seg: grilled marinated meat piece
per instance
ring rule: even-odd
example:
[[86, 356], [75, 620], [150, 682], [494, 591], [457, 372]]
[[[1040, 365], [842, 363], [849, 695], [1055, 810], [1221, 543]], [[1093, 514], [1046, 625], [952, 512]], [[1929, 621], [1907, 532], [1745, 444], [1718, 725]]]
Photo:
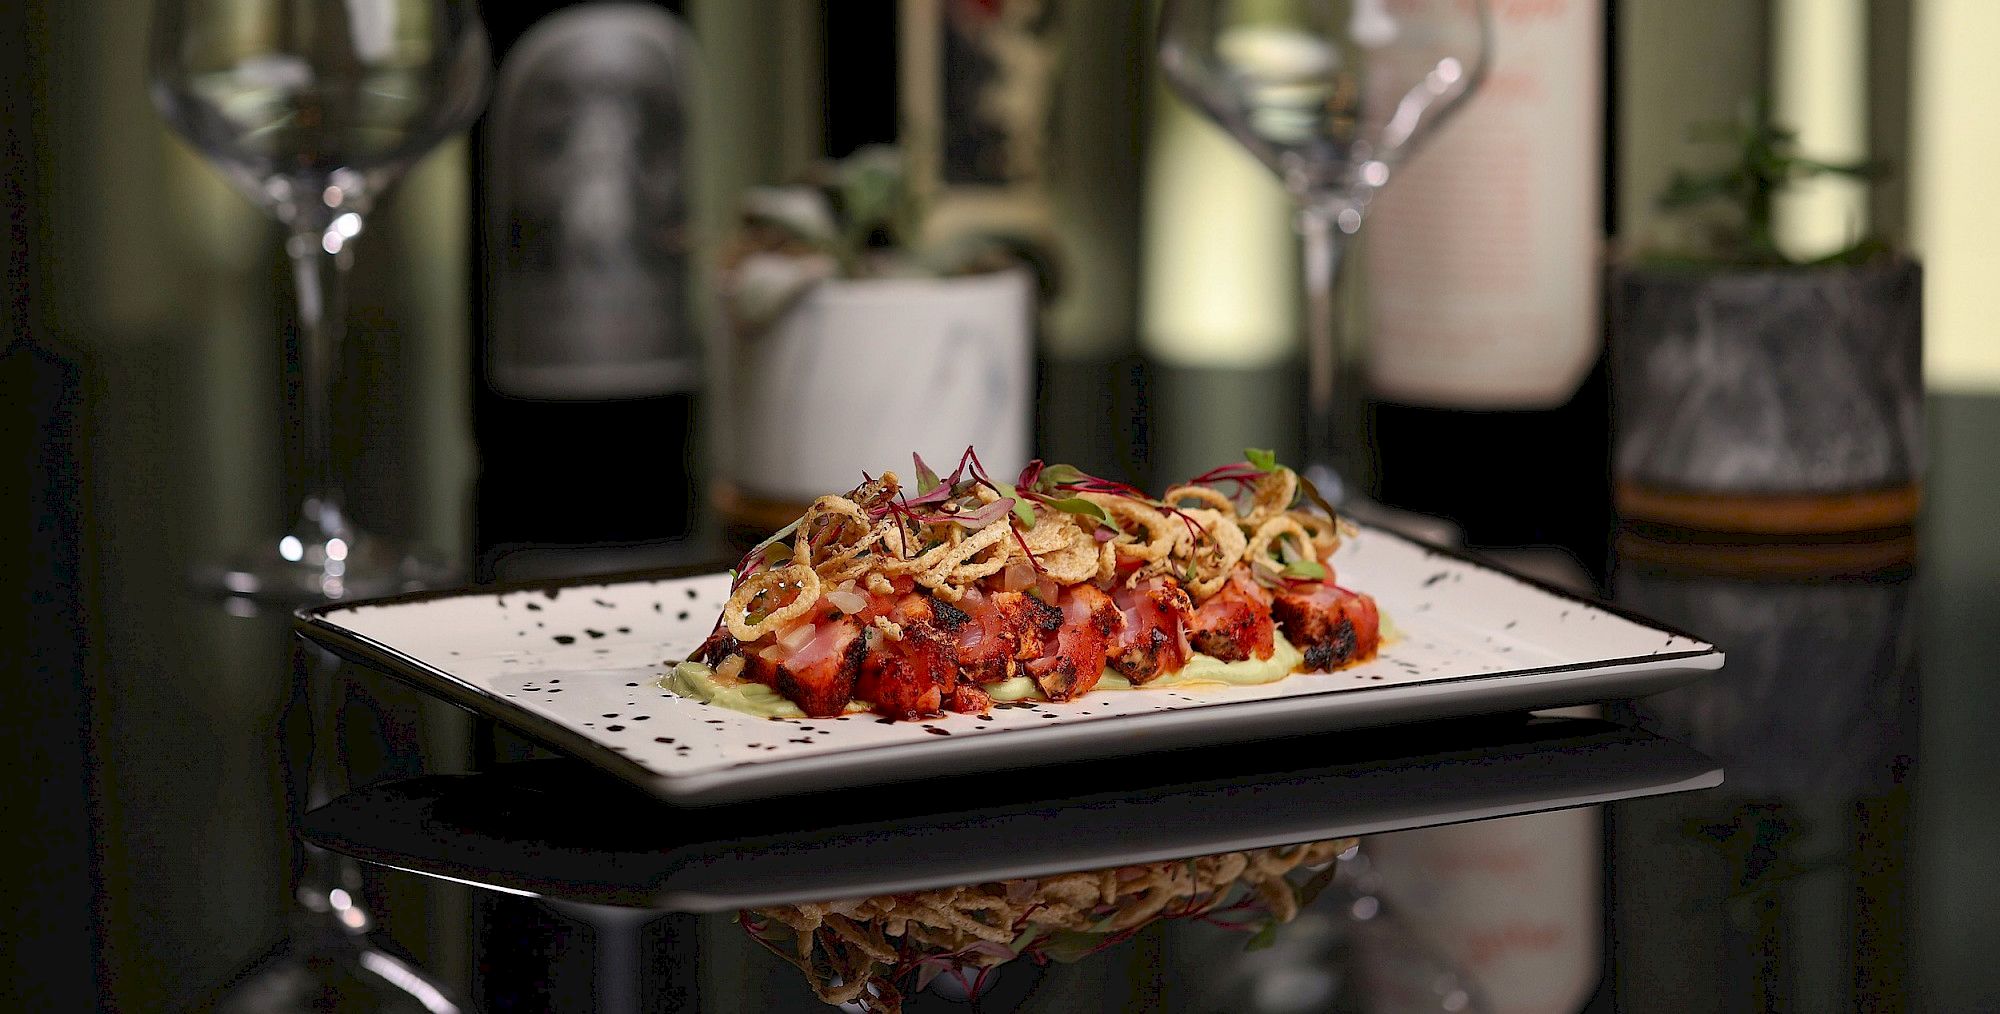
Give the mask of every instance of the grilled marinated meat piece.
[[984, 714], [991, 709], [993, 702], [991, 696], [980, 687], [961, 683], [945, 697], [945, 709], [955, 712], [970, 714]]
[[745, 651], [744, 677], [769, 685], [811, 717], [830, 717], [840, 715], [852, 696], [867, 648], [864, 626], [852, 616], [818, 624], [812, 637], [794, 651], [784, 648], [782, 635], [768, 644]]
[[958, 681], [958, 664], [949, 633], [939, 629], [939, 602], [924, 594], [909, 594], [896, 601], [886, 616], [901, 628], [899, 637], [876, 630], [870, 632], [871, 643], [865, 654], [854, 687], [855, 694], [889, 717], [906, 720], [935, 715], [941, 712], [944, 697]]
[[1372, 598], [1329, 583], [1289, 583], [1273, 596], [1272, 613], [1291, 641], [1304, 653], [1306, 671], [1329, 671], [1372, 657], [1380, 646], [1379, 613]]
[[1121, 584], [1113, 590], [1112, 598], [1123, 616], [1123, 628], [1109, 655], [1109, 666], [1135, 684], [1146, 683], [1164, 672], [1176, 671], [1185, 665], [1189, 652], [1186, 630], [1193, 613], [1191, 601], [1178, 582], [1169, 577], [1153, 577], [1132, 586]]
[[1188, 631], [1189, 642], [1195, 650], [1225, 662], [1269, 658], [1274, 650], [1271, 593], [1257, 583], [1246, 568], [1239, 568], [1219, 590], [1202, 603], [1194, 613]]
[[1043, 630], [1051, 631], [1061, 623], [1060, 612], [1021, 592], [988, 592], [969, 590], [951, 610], [964, 619], [950, 626], [948, 614], [941, 613], [939, 625], [949, 630], [964, 681], [973, 684], [1001, 682], [1016, 675], [1020, 661], [1039, 656]]
[[1109, 595], [1091, 585], [1081, 584], [1064, 587], [1059, 597], [1060, 621], [1052, 637], [1045, 635], [1040, 656], [1026, 663], [1027, 672], [1052, 701], [1067, 701], [1090, 691], [1101, 678], [1109, 649], [1122, 630], [1124, 620], [1122, 614]]

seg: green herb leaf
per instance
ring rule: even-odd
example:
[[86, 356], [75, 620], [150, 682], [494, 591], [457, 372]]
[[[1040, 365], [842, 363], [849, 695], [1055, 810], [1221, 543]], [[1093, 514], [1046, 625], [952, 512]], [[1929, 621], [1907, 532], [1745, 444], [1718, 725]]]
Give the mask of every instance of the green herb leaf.
[[1250, 448], [1245, 450], [1245, 459], [1254, 467], [1263, 472], [1272, 472], [1278, 467], [1274, 451], [1267, 449]]
[[918, 494], [922, 495], [930, 492], [941, 486], [941, 481], [938, 475], [917, 455], [913, 454], [913, 462], [916, 474]]
[[1301, 560], [1289, 564], [1281, 571], [1285, 577], [1303, 580], [1325, 580], [1327, 576], [1326, 568], [1318, 562]]
[[1081, 497], [1069, 497], [1050, 502], [1049, 506], [1059, 511], [1091, 518], [1105, 524], [1115, 526], [1107, 512], [1097, 503]]
[[1025, 498], [1017, 497], [1014, 502], [1013, 513], [1020, 522], [1023, 528], [1033, 528], [1036, 523], [1036, 519], [1032, 504]]
[[1070, 930], [1057, 930], [1039, 944], [1039, 951], [1049, 959], [1066, 964], [1078, 962], [1091, 954], [1105, 941], [1103, 935]]
[[1278, 924], [1274, 921], [1267, 923], [1253, 935], [1247, 943], [1245, 949], [1247, 951], [1256, 951], [1268, 948], [1275, 944], [1277, 935]]
[[1036, 478], [1035, 487], [1042, 491], [1051, 491], [1063, 484], [1078, 482], [1086, 478], [1085, 474], [1073, 466], [1065, 464], [1046, 465]]
[[1297, 475], [1300, 488], [1306, 497], [1326, 514], [1328, 518], [1337, 524], [1339, 516], [1333, 507], [1315, 486], [1303, 473]]

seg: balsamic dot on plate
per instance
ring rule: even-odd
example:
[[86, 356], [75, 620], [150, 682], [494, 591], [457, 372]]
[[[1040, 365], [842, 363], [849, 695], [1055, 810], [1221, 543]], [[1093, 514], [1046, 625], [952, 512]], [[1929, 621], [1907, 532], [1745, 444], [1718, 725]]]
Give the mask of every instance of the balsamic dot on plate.
[[677, 612], [677, 619], [684, 621], [689, 619], [689, 612], [685, 610]]
[[619, 714], [615, 713], [604, 713], [601, 717], [608, 718], [617, 718]]
[[636, 682], [627, 682], [625, 685], [628, 687], [636, 687], [640, 685]]
[[615, 608], [615, 604], [602, 599], [593, 598], [592, 600], [595, 605], [604, 608]]
[[531, 601], [526, 603], [525, 604], [525, 608], [530, 611], [542, 611], [542, 606], [538, 603]]
[[706, 720], [706, 724], [710, 724], [715, 725], [724, 724], [722, 720], [710, 719], [711, 720]]
[[986, 722], [991, 722], [995, 720], [992, 715], [985, 714], [977, 716], [978, 720]]
[[885, 717], [876, 720], [876, 724], [892, 725], [896, 723], [896, 719]]
[[698, 597], [697, 592], [692, 588], [687, 588], [685, 591], [686, 597], [690, 599], [694, 599]]
[[674, 738], [670, 737], [660, 736], [654, 738], [654, 742], [665, 744], [671, 744], [675, 742]]
[[632, 718], [632, 721], [645, 721], [649, 719], [649, 716], [645, 715], [637, 715]]
[[662, 603], [656, 601], [653, 605], [653, 609], [656, 613], [664, 611]]
[[571, 635], [554, 635], [553, 639], [559, 644], [568, 645], [576, 642], [576, 638]]
[[560, 589], [550, 588], [552, 589], [544, 589], [544, 595], [550, 600], [556, 600], [560, 593]]
[[554, 688], [547, 691], [552, 694], [559, 693], [563, 692], [561, 688]]
[[926, 732], [934, 735], [947, 736], [952, 734], [947, 730], [930, 726], [924, 727]]
[[754, 742], [746, 745], [750, 748], [759, 748], [764, 745], [759, 742]]
[[607, 726], [606, 727], [607, 731], [616, 732], [623, 731], [626, 726], [619, 724], [612, 724]]
[[599, 639], [605, 636], [605, 632], [597, 630], [586, 628], [584, 633], [593, 639]]
[[616, 628], [616, 632], [622, 634], [629, 634], [632, 629], [628, 626], [621, 626]]

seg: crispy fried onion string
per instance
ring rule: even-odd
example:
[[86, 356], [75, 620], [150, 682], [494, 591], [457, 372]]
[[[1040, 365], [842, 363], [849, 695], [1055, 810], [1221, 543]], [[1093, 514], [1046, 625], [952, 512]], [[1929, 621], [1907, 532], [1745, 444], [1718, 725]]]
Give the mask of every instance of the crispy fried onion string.
[[1206, 598], [1220, 589], [1237, 563], [1244, 558], [1248, 539], [1233, 519], [1216, 510], [1189, 508], [1184, 511], [1202, 527], [1200, 540], [1184, 542], [1177, 546], [1172, 562], [1191, 597], [1198, 600]]
[[[796, 563], [779, 568], [758, 572], [747, 577], [733, 592], [722, 614], [730, 632], [740, 643], [748, 644], [776, 631], [810, 611], [821, 595], [821, 580], [812, 568], [804, 563]], [[790, 600], [766, 610], [767, 600], [774, 600], [791, 591]], [[753, 609], [762, 614], [757, 620], [750, 620]]]
[[[1293, 505], [1301, 485], [1291, 470], [1280, 468], [1250, 481], [1246, 507], [1216, 486], [1193, 483], [1171, 488], [1161, 502], [1096, 490], [1063, 491], [1098, 507], [1112, 524], [1105, 526], [1095, 517], [1051, 509], [1040, 495], [1030, 496], [1034, 524], [1023, 524], [1010, 515], [978, 524], [953, 522], [936, 515], [967, 510], [963, 503], [940, 511], [936, 498], [913, 505], [890, 475], [868, 482], [846, 496], [819, 496], [802, 516], [789, 545], [770, 549], [761, 570], [753, 566], [732, 593], [727, 621], [731, 633], [745, 643], [777, 633], [809, 610], [822, 589], [848, 584], [877, 596], [892, 595], [906, 578], [941, 599], [955, 602], [981, 581], [1016, 568], [1032, 568], [1038, 578], [1060, 585], [1094, 582], [1106, 588], [1123, 574], [1131, 583], [1155, 575], [1172, 575], [1198, 603], [1223, 588], [1233, 567], [1245, 560], [1283, 564], [1300, 560], [1328, 561], [1341, 544], [1344, 524]], [[969, 491], [981, 504], [994, 505], [1003, 494], [983, 484]]]
[[1277, 547], [1278, 540], [1289, 536], [1295, 538], [1301, 560], [1317, 560], [1311, 533], [1295, 519], [1284, 515], [1278, 515], [1270, 518], [1261, 524], [1250, 539], [1244, 555], [1254, 562], [1270, 558], [1271, 551]]
[[1276, 468], [1257, 482], [1253, 490], [1251, 511], [1241, 519], [1246, 527], [1254, 531], [1258, 530], [1269, 520], [1284, 513], [1290, 508], [1298, 493], [1298, 477], [1290, 468]]
[[1132, 534], [1133, 527], [1142, 528], [1148, 540], [1144, 542], [1116, 540], [1116, 553], [1121, 559], [1151, 562], [1165, 559], [1179, 539], [1185, 537], [1185, 525], [1149, 505], [1127, 497], [1098, 493], [1083, 493], [1082, 497], [1104, 510], [1124, 533]]
[[1226, 494], [1212, 487], [1190, 484], [1169, 489], [1163, 499], [1164, 503], [1178, 507], [1189, 500], [1205, 505], [1212, 510], [1233, 518], [1236, 513], [1236, 506], [1234, 500]]

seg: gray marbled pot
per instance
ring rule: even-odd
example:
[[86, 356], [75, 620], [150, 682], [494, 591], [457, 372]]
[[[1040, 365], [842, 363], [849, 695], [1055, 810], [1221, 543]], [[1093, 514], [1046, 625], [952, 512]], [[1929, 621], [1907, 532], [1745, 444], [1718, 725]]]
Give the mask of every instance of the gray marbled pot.
[[1909, 486], [1922, 469], [1921, 270], [1913, 261], [1898, 259], [1854, 267], [1712, 271], [1624, 268], [1613, 272], [1609, 297], [1616, 478], [1662, 491], [1748, 495], [1838, 494]]

